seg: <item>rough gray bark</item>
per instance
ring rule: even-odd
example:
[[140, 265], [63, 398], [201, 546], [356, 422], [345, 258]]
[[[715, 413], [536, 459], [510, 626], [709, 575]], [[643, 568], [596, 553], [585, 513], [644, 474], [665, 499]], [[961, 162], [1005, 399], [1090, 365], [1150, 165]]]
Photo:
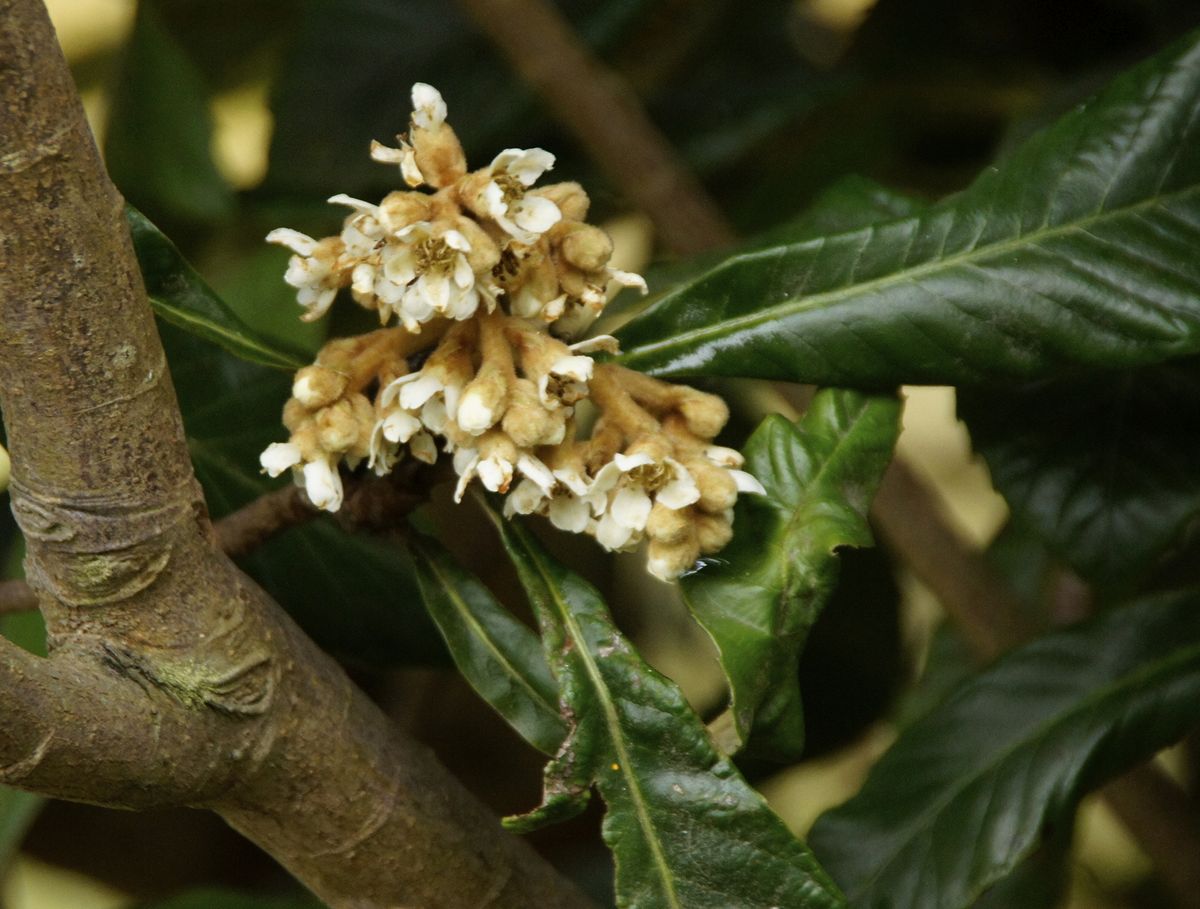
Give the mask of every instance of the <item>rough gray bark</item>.
[[122, 201], [104, 173], [47, 16], [39, 0], [0, 0], [0, 330], [0, 398], [13, 461], [12, 507], [28, 543], [26, 571], [47, 622], [52, 656], [44, 661], [0, 642], [0, 781], [49, 795], [119, 807], [188, 805], [212, 808], [273, 855], [333, 907], [583, 907], [588, 903], [521, 842], [511, 837], [421, 746], [402, 737], [332, 662], [221, 552], [191, 469], [171, 382], [124, 224]]

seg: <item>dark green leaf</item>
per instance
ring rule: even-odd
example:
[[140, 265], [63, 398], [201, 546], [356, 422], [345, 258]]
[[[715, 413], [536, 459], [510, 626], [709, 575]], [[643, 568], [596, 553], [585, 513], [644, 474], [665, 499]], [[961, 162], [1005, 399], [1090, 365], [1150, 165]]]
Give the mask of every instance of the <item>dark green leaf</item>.
[[184, 330], [214, 343], [243, 360], [292, 371], [306, 364], [303, 358], [260, 337], [241, 321], [180, 255], [174, 244], [137, 210], [127, 206], [126, 213], [143, 278], [155, 312], [159, 317]]
[[825, 390], [818, 394], [798, 426], [779, 416], [768, 417], [745, 445], [746, 469], [765, 486], [766, 496], [739, 496], [733, 542], [700, 571], [685, 579], [681, 587], [689, 606], [716, 643], [731, 686], [733, 719], [740, 743], [749, 740], [754, 754], [781, 759], [797, 757], [804, 743], [803, 717], [796, 665], [810, 629], [837, 583], [839, 546], [865, 547], [873, 544], [866, 514], [898, 435], [899, 405], [894, 397], [869, 397], [851, 391]]
[[[321, 646], [335, 653], [382, 665], [444, 659], [444, 651], [437, 631], [423, 609], [409, 557], [402, 548], [363, 535], [346, 533], [323, 517], [276, 537], [243, 561], [243, 567], [283, 605]], [[160, 329], [180, 403], [195, 468], [213, 516], [218, 518], [285, 482], [266, 478], [259, 470], [258, 455], [270, 442], [287, 438], [279, 416], [290, 391], [289, 375], [237, 359], [201, 338], [160, 321]]]
[[460, 567], [434, 539], [414, 535], [410, 545], [416, 568], [416, 575], [426, 607], [441, 631], [456, 665], [474, 689], [508, 721], [528, 742], [549, 755], [557, 751], [566, 733], [566, 725], [559, 714], [557, 687], [547, 665], [537, 636], [499, 604], [481, 581]]
[[129, 201], [159, 219], [169, 218], [190, 222], [207, 222], [225, 218], [234, 210], [234, 195], [216, 168], [210, 154], [211, 125], [206, 88], [192, 61], [162, 25], [156, 2], [141, 0], [117, 85], [113, 93], [105, 144], [105, 161], [114, 180]]
[[959, 413], [970, 429], [975, 448], [986, 458], [993, 482], [1015, 513], [1066, 563], [1109, 595], [1132, 588], [1200, 515], [1200, 358], [1188, 358], [1159, 366], [1080, 379], [1045, 382], [1004, 391], [979, 390], [959, 395]]
[[852, 907], [942, 909], [966, 907], [1038, 848], [1045, 831], [1069, 824], [1080, 796], [1179, 738], [1200, 720], [1200, 595], [1191, 591], [1137, 602], [1073, 629], [1046, 636], [1010, 654], [982, 673], [964, 682], [938, 707], [908, 728], [876, 765], [858, 796], [820, 819], [812, 832], [813, 847], [845, 889]]
[[801, 909], [843, 906], [842, 898], [805, 846], [793, 836], [727, 760], [717, 755], [703, 727], [675, 685], [645, 664], [614, 625], [598, 592], [579, 577], [552, 561], [524, 528], [492, 514], [538, 618], [551, 667], [559, 683], [571, 731], [561, 751], [547, 769], [547, 789], [555, 805], [595, 783], [609, 808], [602, 832], [617, 861], [617, 904], [632, 909], [725, 909], [756, 906]]
[[1200, 350], [1200, 259], [1193, 254], [1200, 234], [1200, 42], [1195, 35], [1119, 78], [1095, 100], [1076, 109], [983, 175], [966, 191], [918, 213], [855, 230], [739, 254], [661, 299], [620, 331], [626, 366], [662, 374], [723, 374], [872, 387], [908, 382], [968, 384], [1063, 374], [1081, 366], [1130, 367]]

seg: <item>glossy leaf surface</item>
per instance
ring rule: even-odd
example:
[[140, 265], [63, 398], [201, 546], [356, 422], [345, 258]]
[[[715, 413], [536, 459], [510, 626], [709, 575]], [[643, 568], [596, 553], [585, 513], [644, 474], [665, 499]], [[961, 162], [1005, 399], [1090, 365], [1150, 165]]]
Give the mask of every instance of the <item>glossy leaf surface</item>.
[[844, 546], [864, 547], [873, 544], [866, 514], [898, 435], [899, 403], [892, 397], [864, 395], [849, 391], [825, 390], [818, 393], [798, 426], [777, 415], [765, 419], [745, 446], [746, 469], [765, 486], [766, 496], [739, 496], [733, 542], [681, 585], [691, 610], [715, 641], [731, 686], [733, 718], [740, 742], [749, 739], [754, 754], [783, 759], [797, 756], [804, 745], [804, 725], [796, 666], [810, 628], [834, 589], [838, 572], [837, 548]]
[[957, 687], [941, 704], [909, 727], [873, 769], [859, 795], [821, 818], [812, 832], [813, 848], [845, 890], [852, 907], [954, 909], [967, 906], [1036, 851], [1045, 830], [1069, 824], [1079, 797], [1110, 777], [1143, 761], [1184, 734], [1200, 720], [1200, 595], [1193, 591], [1141, 601], [1112, 611], [1084, 625], [1044, 637], [1016, 651]]
[[1187, 358], [1153, 367], [1035, 385], [999, 392], [981, 391], [959, 394], [959, 413], [969, 427], [975, 447], [985, 457], [994, 484], [1022, 520], [1065, 562], [1109, 595], [1132, 588], [1200, 515], [1200, 358]]
[[184, 259], [171, 241], [137, 210], [127, 206], [126, 214], [143, 277], [153, 308], [159, 317], [191, 334], [212, 342], [237, 357], [250, 362], [292, 371], [304, 366], [306, 361], [296, 354], [266, 340], [244, 324]]
[[570, 728], [568, 738], [546, 772], [547, 795], [556, 812], [564, 799], [579, 798], [595, 783], [608, 808], [602, 832], [617, 861], [617, 905], [634, 909], [728, 909], [732, 906], [773, 906], [782, 909], [820, 909], [844, 905], [840, 895], [811, 855], [740, 776], [731, 762], [717, 755], [703, 727], [674, 684], [648, 667], [616, 628], [600, 595], [584, 580], [552, 561], [524, 528], [496, 517], [496, 522], [539, 621], [550, 665], [559, 683]]
[[1077, 108], [980, 176], [968, 190], [917, 213], [856, 229], [740, 253], [666, 295], [621, 330], [625, 366], [658, 373], [745, 376], [863, 387], [884, 387], [902, 383], [975, 384], [1053, 376], [1083, 367], [1130, 367], [1200, 350], [1200, 260], [1192, 253], [1200, 237], [1200, 41], [1195, 35], [1128, 72], [1090, 103]]
[[538, 637], [503, 607], [480, 580], [462, 568], [437, 542], [428, 537], [414, 536], [410, 544], [420, 588], [428, 611], [437, 624], [459, 670], [476, 691], [504, 717], [532, 746], [552, 755], [562, 743], [567, 728], [559, 712], [557, 686], [549, 670]]

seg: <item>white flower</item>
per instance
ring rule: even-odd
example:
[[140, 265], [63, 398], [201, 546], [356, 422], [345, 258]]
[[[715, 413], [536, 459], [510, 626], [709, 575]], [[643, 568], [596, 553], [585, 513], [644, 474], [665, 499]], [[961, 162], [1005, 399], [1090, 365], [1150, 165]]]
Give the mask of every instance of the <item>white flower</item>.
[[272, 443], [260, 454], [260, 463], [264, 471], [271, 477], [277, 477], [283, 472], [301, 463], [302, 457], [299, 446], [290, 443]]
[[552, 168], [555, 160], [553, 155], [540, 148], [527, 149], [506, 149], [495, 158], [489, 168], [492, 179], [486, 184], [480, 194], [482, 207], [487, 216], [491, 218], [507, 233], [522, 243], [529, 244], [561, 219], [562, 215], [556, 204], [548, 198], [526, 194], [526, 190], [544, 173]]
[[588, 383], [591, 378], [595, 362], [589, 357], [581, 355], [572, 355], [559, 358], [551, 367], [548, 373], [542, 375], [538, 381], [538, 391], [541, 402], [549, 409], [554, 409], [563, 405], [572, 405], [588, 396]]
[[401, 320], [410, 331], [418, 331], [420, 324], [438, 315], [461, 321], [473, 315], [478, 307], [480, 296], [467, 256], [472, 246], [462, 233], [454, 229], [437, 230], [430, 222], [420, 221], [398, 230], [381, 253], [382, 267], [374, 285], [375, 293]]
[[329, 458], [304, 463], [303, 476], [306, 493], [313, 505], [319, 509], [335, 512], [340, 508], [343, 500], [343, 488], [340, 476], [333, 462]]
[[337, 266], [337, 252], [333, 245], [325, 241], [319, 242], [308, 236], [292, 229], [281, 228], [271, 231], [266, 237], [266, 242], [284, 246], [296, 253], [290, 259], [284, 278], [285, 282], [298, 290], [297, 299], [306, 312], [301, 318], [305, 321], [312, 321], [324, 315], [332, 303], [341, 284], [341, 274]]
[[739, 493], [753, 493], [761, 495], [767, 495], [766, 491], [762, 484], [751, 474], [745, 471], [730, 468], [729, 472], [734, 480]]
[[622, 549], [639, 541], [644, 533], [653, 505], [657, 503], [673, 510], [684, 508], [699, 500], [700, 492], [693, 477], [682, 464], [671, 457], [658, 461], [644, 453], [629, 455], [617, 453], [613, 460], [601, 468], [591, 486], [588, 499], [593, 509], [600, 517], [594, 528], [595, 539], [610, 550]]

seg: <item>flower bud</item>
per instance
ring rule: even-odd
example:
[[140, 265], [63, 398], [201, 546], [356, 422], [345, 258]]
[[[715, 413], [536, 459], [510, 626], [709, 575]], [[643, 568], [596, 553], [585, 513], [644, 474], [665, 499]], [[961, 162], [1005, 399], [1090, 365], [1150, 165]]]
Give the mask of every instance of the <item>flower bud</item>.
[[689, 508], [673, 509], [661, 503], [656, 503], [651, 510], [646, 526], [646, 533], [652, 540], [667, 544], [677, 544], [685, 540], [694, 532], [692, 528], [692, 512]]
[[695, 479], [700, 492], [698, 503], [699, 508], [711, 514], [718, 514], [733, 506], [737, 500], [738, 491], [735, 479], [727, 469], [718, 467], [704, 460], [694, 460], [687, 463], [689, 471]]
[[347, 386], [347, 376], [325, 366], [314, 364], [303, 368], [296, 373], [292, 389], [292, 396], [310, 410], [316, 410], [331, 404], [342, 396]]
[[596, 272], [603, 268], [609, 260], [613, 251], [613, 242], [604, 231], [591, 225], [580, 224], [564, 236], [561, 245], [562, 256], [567, 262], [584, 272]]
[[395, 191], [385, 196], [379, 206], [391, 229], [395, 231], [419, 221], [430, 220], [430, 197], [424, 193], [401, 191]]
[[729, 543], [733, 536], [732, 519], [730, 514], [710, 514], [698, 511], [695, 516], [695, 525], [700, 552], [704, 554], [710, 554], [720, 551]]
[[685, 420], [689, 430], [702, 439], [713, 439], [725, 425], [729, 417], [728, 405], [719, 397], [687, 388], [683, 389], [687, 392], [681, 399], [678, 410]]
[[359, 424], [350, 401], [343, 400], [322, 409], [315, 415], [315, 420], [318, 438], [321, 446], [326, 452], [339, 453], [347, 451], [357, 440], [359, 432]]
[[586, 217], [590, 203], [588, 196], [580, 184], [573, 182], [562, 182], [541, 187], [531, 192], [553, 201], [562, 214], [563, 219], [574, 221], [583, 221]]
[[298, 400], [290, 397], [284, 405], [282, 419], [283, 424], [288, 431], [294, 433], [306, 421], [311, 420], [311, 412]]
[[654, 576], [665, 581], [673, 581], [685, 572], [692, 568], [699, 555], [699, 548], [694, 540], [688, 540], [678, 543], [665, 543], [654, 540], [649, 543], [647, 570]]
[[489, 363], [485, 363], [475, 378], [466, 386], [458, 403], [456, 421], [461, 429], [473, 435], [480, 435], [492, 427], [500, 418], [506, 408], [508, 396], [508, 382], [500, 369]]
[[560, 410], [552, 412], [542, 405], [532, 380], [521, 378], [514, 383], [509, 404], [501, 423], [502, 428], [519, 448], [528, 449], [547, 444], [554, 444], [551, 440], [557, 435], [560, 440], [566, 413]]

